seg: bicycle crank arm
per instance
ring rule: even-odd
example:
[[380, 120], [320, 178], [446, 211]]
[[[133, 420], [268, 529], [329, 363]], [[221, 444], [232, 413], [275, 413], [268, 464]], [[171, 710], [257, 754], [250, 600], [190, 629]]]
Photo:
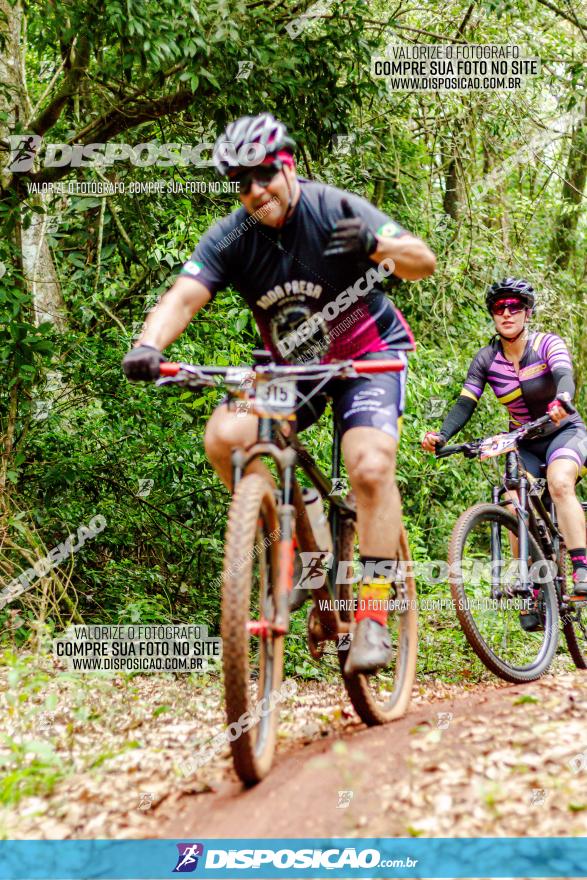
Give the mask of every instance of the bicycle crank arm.
[[339, 620], [337, 630], [325, 630], [320, 616], [323, 612], [318, 610], [317, 606], [313, 605], [310, 609], [308, 617], [308, 631], [312, 639], [316, 642], [337, 641], [338, 635], [350, 632], [352, 624], [349, 622]]
[[515, 596], [530, 598], [533, 598], [534, 595], [533, 590], [533, 585], [531, 582], [524, 584], [518, 582], [514, 586], [511, 591], [512, 595]]
[[287, 632], [287, 627], [263, 618], [259, 620], [248, 621], [246, 625], [248, 631], [251, 635], [266, 639], [271, 635], [285, 635]]

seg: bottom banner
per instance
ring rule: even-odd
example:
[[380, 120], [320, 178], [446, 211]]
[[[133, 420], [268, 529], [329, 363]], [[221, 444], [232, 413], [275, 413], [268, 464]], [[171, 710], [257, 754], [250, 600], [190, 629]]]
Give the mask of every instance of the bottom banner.
[[148, 880], [190, 873], [199, 878], [358, 878], [545, 878], [554, 877], [587, 878], [587, 838], [489, 838], [473, 839], [351, 838], [247, 839], [133, 840], [0, 841], [0, 880], [85, 880], [98, 877], [116, 880]]

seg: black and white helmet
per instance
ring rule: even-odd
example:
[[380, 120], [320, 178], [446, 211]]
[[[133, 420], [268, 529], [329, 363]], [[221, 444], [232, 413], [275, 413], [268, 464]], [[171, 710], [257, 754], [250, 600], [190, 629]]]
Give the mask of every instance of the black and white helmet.
[[514, 296], [520, 299], [527, 309], [532, 309], [535, 304], [535, 293], [533, 288], [530, 283], [523, 279], [517, 279], [513, 277], [508, 277], [492, 284], [487, 291], [485, 300], [487, 309], [491, 312], [492, 305], [499, 300], [509, 295]]
[[244, 116], [229, 124], [226, 129], [216, 142], [213, 153], [213, 161], [218, 172], [225, 177], [230, 170], [243, 166], [254, 166], [262, 163], [266, 156], [285, 150], [293, 154], [295, 147], [295, 142], [288, 134], [286, 126], [269, 113], [264, 113], [257, 116]]

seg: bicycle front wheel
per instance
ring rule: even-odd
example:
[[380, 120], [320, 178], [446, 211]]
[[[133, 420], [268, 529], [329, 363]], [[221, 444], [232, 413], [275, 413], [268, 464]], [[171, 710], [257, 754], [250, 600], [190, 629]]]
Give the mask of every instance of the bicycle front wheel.
[[245, 784], [252, 785], [261, 780], [270, 769], [274, 753], [283, 667], [284, 637], [270, 629], [284, 603], [279, 594], [279, 525], [273, 489], [266, 479], [257, 474], [249, 474], [240, 481], [233, 497], [229, 512], [225, 544], [221, 625], [227, 728], [236, 773]]
[[534, 587], [527, 596], [520, 585], [517, 553], [519, 526], [517, 519], [501, 507], [493, 504], [478, 504], [465, 511], [456, 522], [450, 540], [448, 557], [450, 586], [460, 624], [471, 647], [488, 669], [506, 681], [518, 683], [536, 680], [548, 670], [557, 648], [559, 632], [559, 614], [557, 597], [551, 571], [534, 537], [529, 534], [529, 555], [530, 579]]

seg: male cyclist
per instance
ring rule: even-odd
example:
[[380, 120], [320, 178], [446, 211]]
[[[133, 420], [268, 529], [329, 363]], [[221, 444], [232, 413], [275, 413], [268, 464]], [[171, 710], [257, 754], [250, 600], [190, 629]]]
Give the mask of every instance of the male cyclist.
[[529, 332], [527, 323], [535, 303], [534, 290], [526, 280], [507, 278], [491, 285], [486, 294], [486, 305], [493, 318], [497, 334], [490, 344], [476, 354], [470, 366], [464, 386], [458, 399], [446, 417], [439, 432], [427, 432], [422, 443], [423, 448], [430, 452], [443, 445], [468, 422], [487, 383], [508, 410], [511, 430], [548, 412], [553, 420], [544, 430], [544, 436], [520, 444], [520, 454], [527, 471], [539, 478], [541, 464], [546, 463], [549, 492], [555, 504], [560, 528], [572, 561], [574, 587], [576, 595], [587, 595], [587, 561], [585, 515], [575, 493], [575, 484], [587, 455], [587, 430], [578, 413], [568, 415], [560, 403], [561, 399], [572, 400], [575, 391], [571, 361], [565, 344], [559, 336], [551, 333]]
[[[277, 362], [326, 362], [346, 358], [401, 357], [415, 346], [408, 325], [376, 281], [375, 265], [385, 262], [400, 279], [417, 280], [434, 272], [435, 257], [425, 244], [361, 197], [297, 176], [293, 157], [295, 146], [284, 125], [267, 112], [256, 117], [244, 116], [229, 125], [214, 147], [214, 162], [219, 173], [239, 182], [240, 208], [215, 224], [203, 236], [174, 284], [150, 313], [135, 348], [122, 361], [128, 379], [152, 379], [159, 375], [160, 352], [180, 335], [195, 314], [222, 289], [232, 285], [251, 307], [265, 345]], [[336, 382], [327, 387], [342, 437], [342, 449], [357, 507], [357, 526], [363, 565], [395, 559], [399, 542], [401, 503], [395, 480], [396, 451], [405, 391], [405, 370], [399, 374], [384, 374]], [[384, 613], [377, 599], [392, 586], [376, 582], [362, 584], [359, 592], [365, 608], [357, 611], [357, 626], [344, 672], [370, 672], [388, 663], [392, 652]], [[204, 443], [209, 460], [228, 489], [231, 485], [231, 449], [256, 442], [257, 416], [230, 412], [224, 403], [215, 410], [207, 426]], [[324, 395], [315, 395], [297, 412], [297, 431], [303, 430], [319, 418], [327, 402]], [[339, 297], [353, 284], [363, 285], [363, 296]], [[268, 473], [261, 461], [250, 467]], [[340, 333], [341, 322], [348, 318], [348, 329]]]

